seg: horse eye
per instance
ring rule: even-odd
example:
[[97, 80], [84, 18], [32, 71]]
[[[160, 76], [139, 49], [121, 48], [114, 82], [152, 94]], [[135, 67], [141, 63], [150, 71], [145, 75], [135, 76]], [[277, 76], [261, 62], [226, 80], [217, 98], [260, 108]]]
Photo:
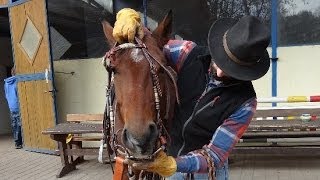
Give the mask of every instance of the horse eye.
[[113, 68], [113, 72], [114, 74], [118, 74], [118, 73], [117, 69]]
[[119, 74], [119, 69], [114, 66], [113, 69], [112, 69], [114, 74]]
[[119, 49], [116, 54], [118, 56], [120, 56], [126, 52], [125, 49]]
[[117, 71], [115, 67], [111, 65], [110, 65], [108, 66], [107, 67], [107, 71], [112, 72], [115, 74], [117, 73]]

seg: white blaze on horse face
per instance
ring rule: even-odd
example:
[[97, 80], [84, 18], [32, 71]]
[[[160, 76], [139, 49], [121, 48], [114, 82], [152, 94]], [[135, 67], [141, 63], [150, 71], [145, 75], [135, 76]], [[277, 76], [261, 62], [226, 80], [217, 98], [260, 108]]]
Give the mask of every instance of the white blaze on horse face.
[[144, 57], [141, 52], [140, 49], [136, 48], [135, 48], [133, 49], [132, 49], [131, 53], [131, 57], [134, 62], [138, 62], [142, 61]]

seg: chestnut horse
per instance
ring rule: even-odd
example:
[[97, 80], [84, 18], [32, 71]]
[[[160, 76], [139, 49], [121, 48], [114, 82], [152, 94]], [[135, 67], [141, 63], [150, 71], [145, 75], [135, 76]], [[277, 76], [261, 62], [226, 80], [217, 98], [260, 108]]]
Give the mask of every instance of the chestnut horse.
[[[138, 160], [151, 160], [159, 148], [163, 148], [169, 138], [168, 131], [168, 126], [169, 122], [173, 117], [174, 106], [178, 99], [176, 81], [176, 75], [172, 68], [169, 66], [162, 50], [164, 45], [168, 42], [172, 26], [172, 12], [170, 11], [158, 26], [152, 33], [146, 30], [143, 39], [135, 39], [135, 43], [131, 43], [117, 44], [112, 35], [113, 29], [106, 21], [102, 22], [105, 35], [111, 48], [107, 53], [105, 57], [105, 65], [109, 73], [109, 86], [108, 90], [114, 88], [115, 98], [112, 104], [109, 97], [109, 105], [106, 109], [108, 118], [109, 118], [106, 126], [107, 134], [110, 138], [112, 149], [116, 152], [116, 156], [121, 156], [122, 158]], [[129, 174], [133, 175], [130, 168], [129, 166]], [[128, 178], [124, 175], [123, 179]]]

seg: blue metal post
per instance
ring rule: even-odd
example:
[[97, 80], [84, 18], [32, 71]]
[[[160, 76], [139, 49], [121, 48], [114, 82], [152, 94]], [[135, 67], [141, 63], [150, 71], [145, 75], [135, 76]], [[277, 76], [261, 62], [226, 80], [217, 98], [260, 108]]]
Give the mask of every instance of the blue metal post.
[[144, 23], [145, 27], [148, 27], [147, 20], [147, 0], [143, 0], [143, 9], [144, 19]]
[[[278, 0], [272, 0], [271, 9], [272, 14], [271, 15], [271, 36], [272, 54], [271, 60], [272, 64], [272, 97], [276, 97], [277, 95], [277, 55], [277, 25], [278, 21], [277, 17], [278, 5]], [[276, 103], [272, 103], [272, 106], [276, 106], [277, 105]]]

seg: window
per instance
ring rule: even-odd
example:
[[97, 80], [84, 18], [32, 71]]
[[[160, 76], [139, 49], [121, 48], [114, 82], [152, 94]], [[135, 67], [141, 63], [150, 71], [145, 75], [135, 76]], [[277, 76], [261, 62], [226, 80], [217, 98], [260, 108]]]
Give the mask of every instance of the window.
[[270, 22], [271, 6], [271, 0], [207, 0], [203, 1], [195, 0], [188, 0], [188, 3], [184, 0], [176, 0], [174, 1], [164, 0], [161, 1], [149, 1], [148, 8], [148, 15], [154, 18], [158, 21], [162, 19], [167, 12], [164, 10], [172, 9], [174, 17], [173, 28], [174, 35], [178, 35], [184, 39], [194, 41], [198, 44], [203, 45], [207, 45], [207, 34], [209, 29], [211, 25], [216, 19], [228, 17], [233, 18], [238, 18], [244, 15], [251, 15], [256, 16], [268, 23]]
[[320, 0], [280, 0], [278, 7], [278, 46], [299, 45], [316, 44], [320, 44]]
[[270, 27], [271, 17], [271, 0], [208, 0], [208, 4], [210, 8], [210, 13], [212, 17], [212, 19], [227, 18], [233, 18], [238, 19], [243, 16], [246, 15], [251, 15], [257, 17], [265, 23]]
[[101, 23], [101, 19], [106, 19], [110, 22], [113, 16], [104, 6], [104, 3], [98, 3], [98, 1], [72, 0], [48, 0], [48, 20], [49, 20], [51, 43], [53, 60], [66, 59], [76, 59], [91, 58], [102, 57], [107, 50], [108, 49]]

